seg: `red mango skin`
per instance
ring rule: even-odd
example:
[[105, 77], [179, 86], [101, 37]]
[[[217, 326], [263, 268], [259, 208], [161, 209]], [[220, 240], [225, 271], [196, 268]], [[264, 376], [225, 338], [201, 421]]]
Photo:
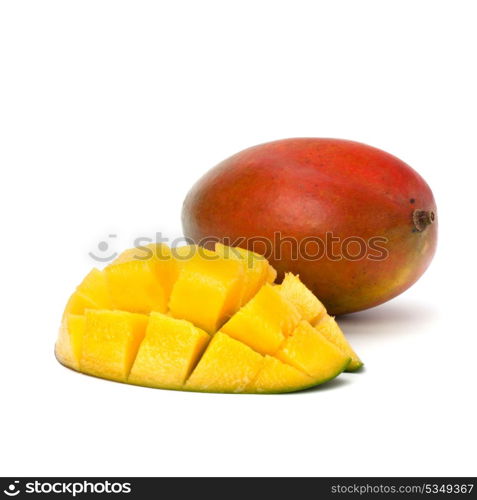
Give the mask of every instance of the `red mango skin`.
[[[277, 270], [279, 281], [285, 272], [294, 272], [322, 300], [331, 315], [344, 314], [366, 309], [387, 301], [403, 292], [419, 278], [429, 265], [435, 252], [437, 240], [437, 210], [432, 191], [421, 176], [403, 161], [379, 149], [348, 140], [317, 138], [296, 138], [276, 141], [249, 148], [225, 160], [205, 174], [191, 189], [184, 202], [182, 216], [184, 235], [196, 242], [211, 247], [213, 239], [259, 252], [266, 255]], [[362, 243], [348, 243], [348, 252], [343, 252], [342, 242], [351, 237], [358, 237], [367, 244], [365, 255], [360, 251]], [[317, 238], [327, 243], [327, 255], [318, 255], [318, 244], [306, 243]], [[377, 244], [378, 249], [369, 248], [370, 238], [385, 238]], [[329, 233], [340, 242], [330, 243]], [[282, 245], [277, 244], [277, 233], [282, 238]], [[298, 242], [286, 244], [286, 240]]]

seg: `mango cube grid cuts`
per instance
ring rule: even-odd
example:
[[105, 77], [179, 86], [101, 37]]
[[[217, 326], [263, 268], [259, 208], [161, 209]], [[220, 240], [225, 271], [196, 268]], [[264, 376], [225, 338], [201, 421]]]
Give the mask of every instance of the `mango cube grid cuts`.
[[272, 393], [293, 392], [318, 385], [334, 378], [344, 371], [355, 371], [363, 364], [351, 347], [334, 318], [328, 315], [322, 303], [296, 276], [288, 273], [279, 285], [275, 283], [276, 272], [264, 257], [246, 250], [217, 244], [214, 251], [192, 245], [173, 249], [161, 244], [153, 244], [141, 249], [128, 249], [102, 271], [93, 269], [73, 293], [66, 305], [55, 350], [56, 356], [60, 363], [79, 372], [111, 380], [148, 387], [188, 391], [230, 393]]

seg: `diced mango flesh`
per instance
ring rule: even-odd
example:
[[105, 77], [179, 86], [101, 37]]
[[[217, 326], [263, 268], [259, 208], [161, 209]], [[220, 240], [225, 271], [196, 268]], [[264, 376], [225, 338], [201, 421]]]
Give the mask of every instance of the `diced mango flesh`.
[[222, 327], [222, 331], [234, 338], [243, 342], [262, 354], [274, 354], [285, 339], [293, 330], [300, 320], [300, 316], [297, 309], [278, 292], [277, 288], [269, 284], [265, 284], [255, 296], [244, 306]]
[[329, 341], [307, 322], [303, 320], [297, 326], [293, 332], [285, 341], [275, 356], [282, 361], [306, 373], [315, 380], [326, 381], [334, 377], [340, 372], [345, 370], [351, 359], [342, 352], [339, 348]]
[[186, 389], [197, 391], [216, 392], [242, 392], [257, 374], [263, 362], [263, 357], [246, 345], [219, 331], [213, 338], [197, 366], [185, 385]]
[[264, 393], [274, 393], [295, 391], [319, 384], [338, 375], [343, 369], [354, 370], [362, 364], [350, 346], [334, 319], [328, 316], [322, 304], [301, 282], [297, 276], [287, 275], [281, 285], [270, 284], [275, 278], [276, 272], [262, 257], [240, 248], [231, 256], [232, 249], [218, 245], [216, 252], [193, 245], [173, 249], [157, 244], [126, 251], [103, 271], [93, 270], [77, 288], [66, 306], [55, 351], [58, 360], [63, 364], [79, 371], [107, 379], [152, 387], [194, 391]]
[[75, 291], [70, 297], [65, 308], [64, 314], [65, 316], [69, 314], [79, 315], [83, 314], [86, 309], [101, 309], [102, 307], [95, 303], [93, 300], [86, 296], [81, 292]]
[[210, 339], [209, 335], [186, 320], [179, 320], [163, 314], [152, 312], [150, 317], [145, 337], [141, 344], [128, 379], [129, 383], [153, 387], [177, 389], [181, 388], [195, 366], [207, 345]]
[[86, 322], [79, 363], [79, 368], [82, 372], [99, 377], [126, 382], [140, 344], [144, 337], [148, 321], [148, 316], [135, 313], [120, 311], [87, 310], [85, 314]]
[[361, 360], [351, 346], [334, 318], [326, 314], [316, 325], [315, 328], [326, 338], [337, 346], [344, 354], [351, 358], [351, 360], [345, 371], [357, 371], [363, 364]]
[[105, 272], [94, 268], [84, 279], [82, 283], [76, 288], [79, 292], [88, 297], [99, 307], [107, 309], [111, 307], [111, 300], [109, 290], [107, 284]]
[[72, 314], [65, 314], [62, 323], [57, 343], [55, 349], [56, 356], [61, 363], [70, 367], [76, 370], [79, 370], [79, 360], [81, 355], [83, 338], [84, 338], [85, 328], [85, 316]]
[[239, 247], [229, 247], [217, 242], [214, 249], [221, 257], [225, 258], [234, 259], [242, 262], [245, 270], [245, 276], [240, 301], [240, 305], [247, 303], [259, 290], [263, 285], [270, 280], [273, 282], [276, 276], [276, 272], [263, 256]]
[[67, 319], [67, 325], [71, 340], [71, 344], [74, 358], [79, 362], [82, 350], [82, 345], [85, 332], [86, 324], [86, 320], [85, 316], [77, 315], [69, 315]]
[[277, 277], [277, 271], [270, 265], [267, 271], [267, 276], [266, 281], [269, 283], [274, 283]]
[[338, 325], [334, 318], [328, 315], [324, 306], [319, 300], [300, 280], [299, 277], [290, 273], [286, 273], [283, 282], [277, 287], [282, 295], [295, 305], [300, 312], [302, 318], [308, 321], [317, 328], [320, 333], [344, 352], [351, 360], [346, 370], [350, 372], [359, 369], [363, 364], [359, 357], [352, 348]]
[[105, 273], [94, 268], [84, 279], [71, 296], [65, 309], [65, 314], [83, 314], [86, 309], [110, 309], [112, 306], [109, 290], [107, 286], [106, 277]]
[[170, 253], [168, 246], [152, 244], [140, 249], [140, 248], [128, 250], [122, 254], [114, 261], [106, 267], [105, 271], [114, 309], [140, 313], [148, 313], [152, 311], [166, 312], [172, 285], [176, 272], [176, 264]]
[[274, 357], [266, 355], [263, 364], [256, 377], [246, 388], [246, 392], [259, 393], [276, 393], [289, 392], [303, 389], [315, 385], [314, 379], [305, 373], [281, 361]]
[[326, 310], [324, 306], [314, 294], [300, 281], [299, 277], [294, 275], [291, 273], [286, 273], [283, 282], [277, 287], [283, 296], [295, 305], [303, 318], [311, 323], [314, 323], [326, 314]]
[[238, 307], [244, 279], [244, 269], [240, 261], [221, 258], [216, 252], [204, 257], [198, 254], [184, 264], [174, 285], [169, 304], [170, 313], [175, 317], [188, 320], [209, 333], [215, 333], [223, 323]]

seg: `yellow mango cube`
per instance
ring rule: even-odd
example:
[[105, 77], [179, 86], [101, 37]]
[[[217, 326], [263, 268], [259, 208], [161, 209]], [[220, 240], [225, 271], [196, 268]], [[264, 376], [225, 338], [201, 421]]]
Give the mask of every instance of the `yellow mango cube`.
[[[240, 300], [240, 306], [249, 301], [259, 290], [273, 275], [276, 276], [276, 271], [270, 265], [265, 257], [261, 255], [239, 247], [232, 247], [226, 246], [220, 243], [216, 243], [215, 250], [218, 254], [225, 258], [234, 259], [243, 263], [245, 274], [244, 282]], [[276, 278], [273, 276], [272, 281]]]
[[68, 314], [64, 316], [60, 329], [60, 331], [57, 342], [55, 346], [55, 354], [58, 360], [64, 365], [76, 370], [79, 370], [79, 362], [81, 354], [85, 328], [85, 316], [81, 315]]
[[186, 320], [179, 320], [163, 314], [152, 312], [150, 317], [145, 337], [140, 346], [128, 379], [129, 383], [148, 386], [175, 389], [181, 388], [202, 354], [210, 339], [209, 335]]
[[276, 286], [265, 284], [255, 296], [223, 325], [222, 330], [230, 336], [248, 345], [261, 354], [274, 354], [288, 335], [290, 335], [300, 320], [300, 315], [296, 307], [279, 293]]
[[188, 320], [209, 333], [215, 333], [227, 318], [232, 315], [239, 306], [240, 294], [243, 286], [244, 270], [240, 261], [224, 259], [214, 252], [205, 254], [198, 254], [184, 263], [172, 291], [169, 306], [170, 312], [174, 317]]
[[247, 387], [246, 392], [259, 393], [280, 393], [301, 390], [315, 385], [313, 378], [301, 371], [289, 365], [282, 362], [274, 357], [266, 355], [263, 364], [256, 377]]
[[109, 289], [114, 308], [131, 312], [146, 313], [153, 311], [166, 312], [171, 289], [177, 274], [177, 264], [171, 256], [171, 251], [166, 245], [158, 244], [152, 244], [145, 247], [129, 249], [122, 254], [105, 269]]
[[351, 346], [334, 318], [327, 314], [316, 324], [315, 329], [331, 342], [337, 346], [342, 352], [351, 358], [350, 362], [345, 371], [355, 371], [361, 367], [363, 363]]
[[109, 309], [111, 306], [111, 300], [106, 280], [106, 276], [104, 272], [94, 268], [84, 279], [71, 296], [66, 306], [64, 314], [73, 314], [80, 315], [84, 313], [85, 309]]
[[171, 248], [171, 253], [174, 260], [176, 264], [176, 278], [173, 284], [174, 284], [181, 271], [186, 264], [192, 260], [197, 259], [217, 259], [217, 254], [212, 250], [207, 249], [198, 245], [192, 244], [190, 245], [186, 245], [184, 246]]
[[333, 378], [346, 369], [351, 359], [336, 346], [330, 342], [306, 321], [302, 320], [276, 353], [276, 357], [282, 361], [304, 372], [314, 379], [315, 383], [321, 383]]
[[244, 344], [219, 331], [212, 339], [201, 359], [189, 378], [184, 388], [193, 391], [226, 392], [238, 393], [244, 391], [259, 371], [263, 362], [263, 357]]
[[94, 267], [77, 288], [77, 290], [89, 298], [100, 307], [107, 308], [111, 306], [111, 299], [107, 284], [106, 276], [104, 272], [97, 269]]
[[91, 299], [79, 291], [75, 291], [70, 297], [65, 308], [64, 315], [65, 316], [69, 314], [82, 315], [86, 309], [102, 309], [102, 307], [97, 304]]
[[314, 323], [326, 314], [326, 310], [323, 304], [319, 300], [301, 281], [298, 276], [291, 273], [286, 273], [283, 281], [277, 288], [281, 294], [296, 306], [304, 320]]
[[87, 310], [85, 314], [86, 319], [79, 366], [80, 370], [91, 375], [124, 382], [126, 381], [135, 358], [140, 344], [144, 337], [148, 321], [148, 316], [139, 314], [121, 311]]

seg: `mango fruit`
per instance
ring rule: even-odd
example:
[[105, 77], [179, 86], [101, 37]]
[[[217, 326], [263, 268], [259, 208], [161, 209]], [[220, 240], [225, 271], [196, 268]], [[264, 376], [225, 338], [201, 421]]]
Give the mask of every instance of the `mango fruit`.
[[308, 388], [314, 385], [314, 379], [306, 373], [287, 364], [272, 356], [266, 355], [264, 359], [260, 370], [255, 378], [247, 387], [245, 392], [258, 393], [276, 393], [296, 391]]
[[228, 317], [239, 307], [245, 278], [245, 270], [241, 261], [233, 259], [224, 259], [210, 251], [210, 255], [205, 256], [197, 255], [185, 262], [173, 287], [169, 303], [170, 312], [173, 316], [189, 320], [199, 327], [210, 333], [215, 332], [224, 321]]
[[137, 354], [138, 349], [144, 337], [149, 318], [145, 315], [122, 311], [86, 310], [84, 334], [79, 355], [79, 370], [88, 374], [119, 381], [126, 381]]
[[355, 371], [362, 367], [363, 363], [351, 346], [339, 326], [334, 317], [333, 317], [325, 313], [318, 321], [315, 327], [321, 334], [340, 349], [350, 358], [350, 362], [346, 370], [349, 371]]
[[127, 250], [102, 271], [94, 269], [77, 288], [65, 309], [55, 350], [58, 362], [77, 371], [102, 378], [142, 386], [175, 390], [229, 393], [276, 393], [296, 391], [324, 383], [346, 370], [359, 368], [361, 362], [349, 344], [333, 318], [328, 315], [324, 306], [300, 280], [298, 276], [289, 273], [281, 284], [274, 283], [275, 271], [266, 258], [246, 250], [217, 245], [214, 251], [192, 245], [175, 249], [153, 245], [144, 248]]
[[79, 371], [79, 361], [82, 350], [82, 346], [85, 330], [86, 319], [84, 315], [78, 315], [69, 313], [65, 313], [60, 329], [55, 351], [58, 359], [61, 363], [74, 369]]
[[266, 283], [254, 297], [231, 317], [222, 327], [222, 331], [234, 338], [243, 342], [263, 354], [273, 354], [277, 350], [301, 319], [298, 309], [281, 295], [276, 287]]
[[105, 273], [113, 307], [117, 309], [140, 313], [152, 311], [166, 312], [173, 281], [178, 271], [171, 256], [171, 250], [165, 245], [152, 244], [145, 247], [149, 252], [142, 254], [139, 249], [134, 248], [124, 252], [105, 268]]
[[219, 331], [214, 336], [210, 344], [186, 384], [185, 388], [191, 390], [209, 392], [243, 392], [252, 381], [261, 369], [263, 359], [261, 355], [242, 342], [238, 341]]
[[65, 313], [74, 314], [82, 314], [88, 308], [96, 309], [101, 308], [107, 309], [112, 307], [111, 297], [109, 292], [105, 274], [100, 270], [93, 268], [78, 286], [70, 297], [65, 309]]
[[223, 257], [235, 259], [241, 262], [245, 269], [245, 278], [243, 286], [243, 290], [240, 299], [240, 306], [249, 301], [258, 291], [265, 281], [273, 283], [277, 274], [274, 269], [262, 255], [236, 247], [229, 247], [216, 242], [215, 251]]
[[277, 288], [280, 294], [295, 306], [299, 311], [302, 318], [313, 324], [317, 322], [326, 315], [326, 309], [317, 297], [300, 281], [299, 277], [294, 275], [291, 273], [286, 273], [283, 281]]
[[400, 294], [415, 282], [429, 266], [435, 251], [437, 240], [437, 213], [432, 191], [421, 176], [403, 161], [383, 151], [360, 143], [339, 139], [297, 138], [272, 142], [249, 148], [230, 157], [205, 174], [191, 189], [184, 201], [182, 219], [184, 235], [196, 243], [213, 245], [213, 240], [264, 254], [278, 273], [278, 281], [283, 281], [286, 271], [298, 275], [303, 282], [323, 303], [330, 314], [335, 315], [354, 312], [376, 306]]
[[308, 323], [304, 319], [296, 327], [290, 336], [289, 335], [275, 354], [278, 359], [304, 372], [313, 378], [325, 381], [334, 378], [335, 374], [345, 370], [349, 364], [350, 358], [337, 346], [329, 341]]
[[142, 341], [127, 382], [154, 387], [162, 387], [172, 389], [180, 389], [186, 381], [197, 361], [206, 347], [210, 340], [210, 336], [205, 332], [187, 321], [173, 318], [160, 313], [151, 312], [144, 340]]

